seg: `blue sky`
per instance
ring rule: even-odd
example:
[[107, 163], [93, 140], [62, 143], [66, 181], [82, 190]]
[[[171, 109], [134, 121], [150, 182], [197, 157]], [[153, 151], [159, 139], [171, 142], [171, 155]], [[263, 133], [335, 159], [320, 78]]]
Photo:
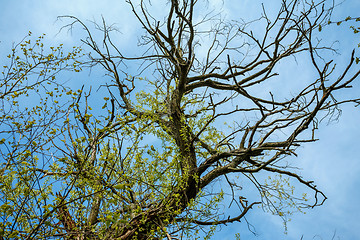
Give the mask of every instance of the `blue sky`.
[[[305, 145], [298, 151], [298, 158], [288, 160], [297, 162], [297, 166], [302, 168], [302, 175], [309, 180], [314, 180], [319, 188], [327, 195], [328, 199], [322, 207], [308, 210], [306, 214], [298, 213], [292, 216], [292, 221], [288, 223], [288, 234], [284, 236], [284, 230], [281, 219], [256, 208], [246, 217], [256, 230], [257, 237], [250, 233], [245, 222], [232, 224], [216, 234], [214, 239], [234, 239], [234, 232], [240, 231], [242, 239], [300, 239], [303, 234], [305, 239], [331, 239], [335, 231], [337, 239], [358, 239], [360, 226], [359, 216], [360, 212], [360, 169], [357, 140], [360, 135], [360, 109], [349, 105], [343, 107], [343, 113], [338, 122], [328, 124], [322, 124], [317, 136], [321, 141]], [[118, 37], [118, 44], [124, 48], [134, 47], [134, 43], [140, 30], [138, 25], [131, 14], [127, 5], [115, 0], [60, 0], [0, 0], [0, 49], [1, 53], [0, 60], [3, 60], [8, 53], [13, 42], [19, 42], [30, 29], [35, 37], [46, 32], [48, 41], [54, 45], [62, 43], [68, 46], [79, 44], [76, 31], [71, 35], [64, 32], [57, 34], [63, 22], [55, 20], [58, 15], [74, 15], [83, 20], [99, 20], [102, 14], [108, 23], [116, 23], [121, 33]], [[223, 13], [230, 17], [240, 16], [245, 19], [255, 19], [261, 8], [260, 1], [245, 0], [241, 1], [226, 1], [225, 5], [219, 0], [214, 1], [209, 0], [210, 4], [217, 8], [223, 7]], [[339, 56], [334, 56], [335, 60], [339, 61], [339, 65], [348, 62], [348, 55], [360, 40], [360, 36], [353, 36], [347, 26], [327, 33], [326, 38], [330, 40], [341, 40], [337, 46], [343, 54]], [[360, 0], [347, 0], [334, 13], [334, 19], [342, 19], [349, 15], [354, 16], [360, 12]], [[360, 78], [352, 90], [342, 94], [351, 96], [360, 95]], [[299, 59], [299, 63], [291, 66], [293, 68], [302, 68], [306, 77], [312, 73], [307, 71], [306, 64], [302, 65], [304, 60]], [[266, 1], [265, 5], [271, 12], [279, 4], [279, 0]], [[291, 75], [291, 68], [278, 69], [285, 74]], [[156, 4], [156, 0], [152, 4]]]

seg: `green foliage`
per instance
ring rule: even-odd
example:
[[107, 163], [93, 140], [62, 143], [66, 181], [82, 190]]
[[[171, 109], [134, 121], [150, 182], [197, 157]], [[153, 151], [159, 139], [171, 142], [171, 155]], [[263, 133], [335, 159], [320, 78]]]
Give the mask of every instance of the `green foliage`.
[[[53, 208], [52, 200], [54, 183], [50, 178], [42, 178], [47, 174], [41, 170], [44, 165], [52, 171], [59, 170], [59, 165], [52, 160], [49, 162], [39, 160], [45, 155], [51, 154], [51, 142], [53, 137], [59, 134], [58, 129], [55, 122], [62, 118], [67, 113], [63, 108], [67, 104], [59, 105], [64, 93], [73, 94], [71, 90], [63, 87], [55, 76], [61, 71], [67, 70], [76, 72], [80, 71], [78, 59], [82, 54], [80, 48], [73, 48], [73, 51], [65, 54], [62, 45], [46, 49], [43, 43], [44, 35], [36, 39], [33, 44], [30, 34], [14, 47], [8, 57], [8, 64], [3, 66], [2, 77], [0, 85], [0, 93], [1, 109], [0, 113], [1, 159], [2, 164], [0, 181], [1, 203], [0, 214], [3, 223], [1, 227], [3, 237], [22, 239], [25, 232], [30, 232], [38, 222], [39, 213], [45, 215], [51, 212]], [[33, 105], [24, 103], [30, 100], [37, 103]], [[49, 155], [49, 160], [54, 157]], [[51, 224], [46, 221], [46, 225]]]
[[[337, 26], [339, 26], [344, 22], [350, 22], [353, 24], [349, 26], [349, 27], [352, 31], [354, 34], [358, 34], [360, 31], [360, 27], [359, 23], [360, 21], [360, 17], [353, 17], [349, 16], [344, 19], [345, 20], [340, 21], [336, 21], [336, 22], [329, 21], [328, 24], [331, 24], [336, 23]], [[358, 64], [360, 62], [360, 58], [357, 56], [356, 55], [355, 60], [356, 64]], [[360, 41], [356, 46], [360, 48]], [[320, 27], [319, 30], [320, 32]]]

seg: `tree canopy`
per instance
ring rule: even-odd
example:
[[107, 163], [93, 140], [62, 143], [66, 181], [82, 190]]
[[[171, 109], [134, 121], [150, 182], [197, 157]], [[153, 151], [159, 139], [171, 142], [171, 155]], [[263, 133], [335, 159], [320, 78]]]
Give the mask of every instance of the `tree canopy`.
[[[81, 46], [68, 50], [61, 45], [48, 48], [43, 43], [44, 36], [34, 39], [31, 33], [11, 50], [1, 74], [0, 91], [0, 203], [0, 239], [198, 239], [203, 234], [210, 238], [217, 227], [241, 221], [256, 205], [286, 221], [293, 212], [322, 205], [327, 197], [311, 179], [305, 179], [287, 158], [296, 155], [298, 147], [316, 141], [316, 131], [323, 120], [329, 121], [339, 118], [342, 105], [347, 103], [358, 106], [360, 99], [337, 94], [348, 89], [359, 76], [355, 51], [348, 55], [348, 63], [337, 65], [336, 58], [328, 54], [336, 51], [329, 42], [321, 42], [321, 34], [324, 28], [335, 28], [330, 19], [333, 7], [327, 1], [283, 0], [276, 14], [269, 14], [265, 8], [255, 21], [225, 18], [215, 9], [208, 9], [206, 1], [186, 0], [172, 0], [161, 3], [127, 0], [128, 6], [142, 27], [143, 33], [138, 39], [138, 46], [143, 52], [130, 55], [126, 49], [120, 49], [114, 37], [117, 29], [105, 21], [88, 24], [75, 16], [58, 17], [67, 22], [61, 30], [78, 31], [84, 33]], [[292, 59], [307, 58], [312, 66], [312, 75], [304, 74], [303, 79], [289, 76], [281, 79], [284, 66]], [[94, 80], [83, 72], [100, 72], [101, 77]]]

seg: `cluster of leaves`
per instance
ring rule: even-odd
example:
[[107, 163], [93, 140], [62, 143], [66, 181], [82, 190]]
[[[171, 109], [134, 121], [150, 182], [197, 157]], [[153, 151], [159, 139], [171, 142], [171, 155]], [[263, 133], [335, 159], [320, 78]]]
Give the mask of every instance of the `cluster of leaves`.
[[[354, 34], [358, 34], [360, 32], [360, 28], [359, 24], [360, 20], [360, 17], [354, 17], [348, 16], [343, 20], [337, 21], [333, 21], [329, 20], [328, 23], [329, 24], [337, 24], [335, 25], [339, 26], [343, 23], [350, 22], [354, 23], [349, 26], [349, 27], [353, 32]], [[360, 61], [360, 58], [358, 57], [356, 57], [355, 61], [357, 65]], [[360, 41], [357, 46], [360, 48]], [[321, 31], [321, 26], [319, 26], [319, 31]]]
[[[14, 46], [7, 58], [9, 63], [3, 66], [2, 75], [0, 82], [0, 156], [2, 165], [0, 170], [1, 174], [0, 180], [1, 198], [1, 218], [0, 235], [9, 238], [21, 238], [25, 232], [30, 232], [40, 220], [37, 216], [51, 214], [53, 203], [52, 179], [43, 179], [37, 170], [52, 166], [53, 159], [50, 149], [52, 138], [57, 134], [58, 124], [67, 114], [66, 108], [69, 104], [65, 100], [68, 95], [76, 98], [74, 93], [69, 89], [64, 87], [56, 78], [57, 74], [64, 71], [73, 71], [77, 72], [81, 70], [78, 59], [82, 56], [81, 49], [76, 47], [70, 53], [64, 53], [63, 46], [45, 48], [43, 43], [45, 35], [41, 36], [33, 41], [30, 33], [18, 44]], [[44, 226], [48, 227], [47, 222]]]

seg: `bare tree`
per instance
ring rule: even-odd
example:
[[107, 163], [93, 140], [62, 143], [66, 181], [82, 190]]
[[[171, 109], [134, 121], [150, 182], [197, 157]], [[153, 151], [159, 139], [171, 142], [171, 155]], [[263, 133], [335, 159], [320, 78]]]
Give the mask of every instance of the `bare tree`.
[[[186, 239], [203, 230], [210, 235], [216, 226], [240, 221], [256, 204], [285, 219], [294, 210], [322, 205], [327, 197], [312, 181], [304, 179], [283, 158], [296, 154], [296, 149], [303, 144], [316, 141], [315, 132], [321, 118], [338, 118], [340, 104], [359, 103], [359, 99], [336, 99], [335, 92], [351, 87], [352, 82], [358, 78], [360, 71], [353, 71], [354, 51], [344, 69], [338, 70], [333, 60], [326, 61], [324, 52], [334, 50], [318, 41], [316, 37], [329, 20], [332, 9], [325, 1], [310, 2], [298, 0], [284, 1], [274, 19], [267, 15], [265, 7], [257, 22], [264, 28], [258, 33], [249, 30], [251, 24], [243, 21], [227, 21], [214, 12], [203, 14], [205, 3], [194, 0], [170, 0], [162, 6], [167, 14], [153, 13], [151, 3], [143, 0], [138, 2], [127, 0], [129, 6], [146, 33], [141, 36], [140, 43], [147, 50], [140, 56], [126, 56], [110, 36], [114, 28], [103, 23], [94, 25], [104, 37], [98, 42], [90, 27], [74, 16], [61, 16], [72, 21], [64, 27], [72, 30], [79, 24], [88, 36], [81, 41], [89, 48], [88, 60], [76, 61], [80, 66], [103, 70], [106, 76], [101, 81], [104, 104], [102, 109], [93, 110], [90, 101], [98, 96], [86, 86], [77, 92], [67, 91], [72, 100], [63, 111], [62, 118], [47, 125], [52, 129], [43, 134], [41, 147], [26, 155], [19, 153], [21, 158], [43, 159], [26, 166], [12, 156], [3, 155], [3, 160], [9, 163], [3, 174], [9, 183], [13, 169], [24, 169], [16, 174], [24, 176], [31, 171], [34, 184], [13, 190], [21, 192], [13, 201], [21, 199], [22, 205], [2, 219], [7, 222], [16, 220], [17, 224], [3, 226], [4, 237], [8, 237], [16, 231], [17, 237], [26, 239], [59, 237], [74, 239]], [[269, 88], [271, 81], [280, 75], [274, 69], [289, 58], [308, 56], [316, 73], [312, 79], [305, 79], [302, 88], [296, 89], [289, 96], [283, 89]], [[296, 181], [314, 193], [313, 199], [297, 195], [292, 185]], [[126, 73], [126, 64], [138, 64], [140, 68], [136, 74]], [[253, 187], [258, 190], [258, 194], [243, 195], [242, 189]], [[230, 207], [237, 206], [237, 212], [220, 208], [230, 201]], [[46, 192], [46, 198], [35, 198], [38, 193]], [[2, 195], [10, 196], [9, 192], [2, 190]], [[22, 134], [12, 130], [11, 134]]]

